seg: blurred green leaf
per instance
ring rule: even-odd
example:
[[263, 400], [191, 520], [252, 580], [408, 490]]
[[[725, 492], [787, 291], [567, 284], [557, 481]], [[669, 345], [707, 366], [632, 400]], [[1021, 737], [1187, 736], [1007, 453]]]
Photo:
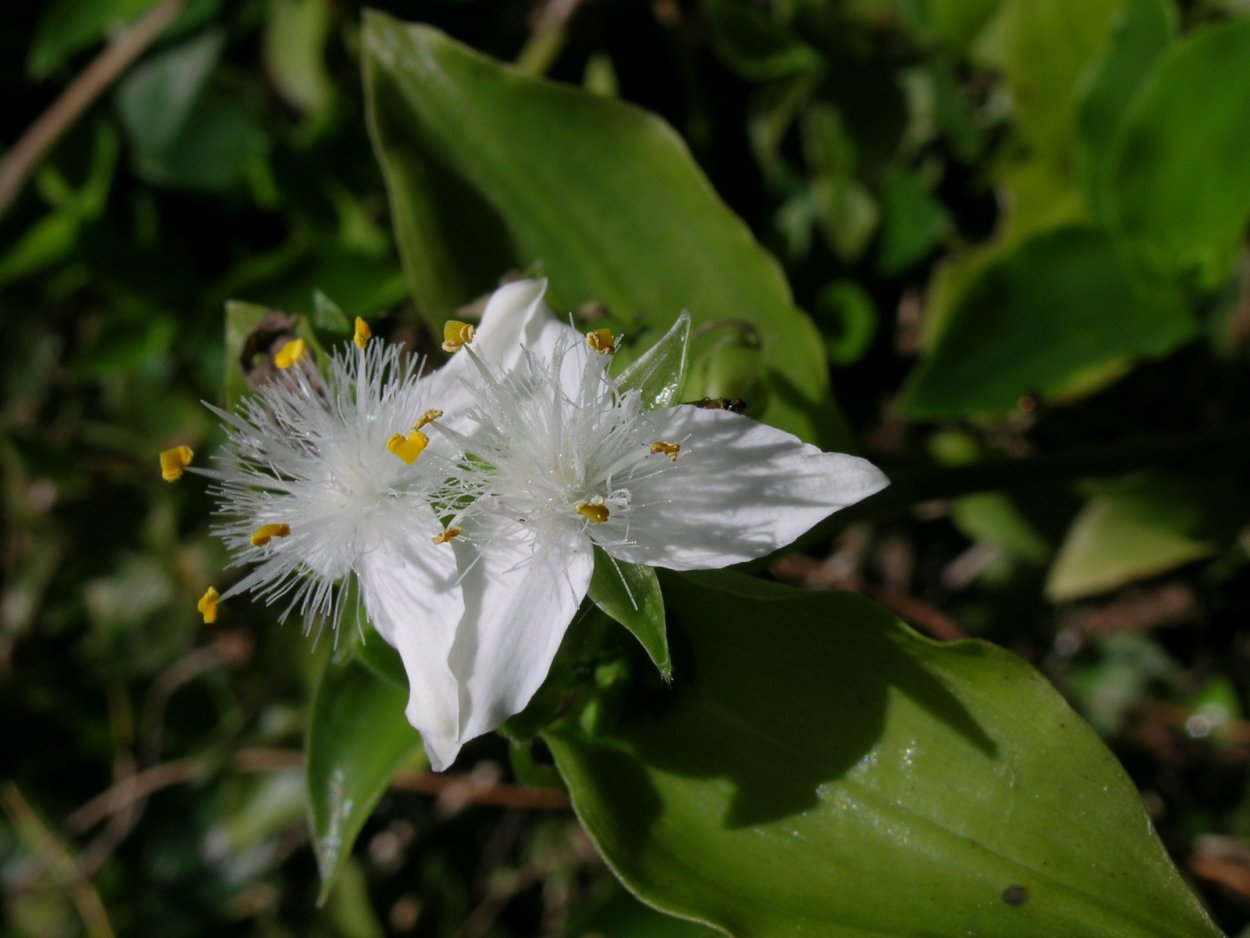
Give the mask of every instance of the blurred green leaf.
[[996, 45], [991, 47], [988, 62], [1004, 72], [1012, 95], [1013, 117], [1021, 135], [1050, 161], [1062, 163], [1073, 142], [1076, 110], [1083, 75], [1105, 52], [1116, 16], [1127, 0], [1053, 0], [1041, 4], [1033, 0], [1004, 0], [994, 25]]
[[689, 645], [690, 661], [678, 667], [699, 677], [601, 737], [586, 736], [571, 718], [545, 734], [572, 795], [577, 814], [614, 871], [634, 892], [658, 908], [744, 936], [915, 934], [919, 921], [930, 934], [1192, 936], [1219, 934], [1175, 870], [1152, 830], [1138, 793], [1110, 753], [1042, 677], [1014, 656], [980, 641], [941, 645], [916, 636], [886, 611], [850, 594], [804, 592], [728, 573], [664, 578], [672, 625]]
[[823, 286], [815, 299], [815, 313], [826, 336], [826, 347], [831, 363], [835, 365], [850, 365], [864, 356], [877, 332], [878, 312], [871, 296], [857, 283], [847, 280], [838, 280]]
[[898, 406], [912, 418], [947, 417], [1011, 411], [1022, 395], [1052, 394], [1081, 372], [1125, 357], [1162, 356], [1193, 335], [1196, 327], [1177, 290], [1169, 284], [1143, 280], [1130, 268], [1107, 233], [1091, 228], [1064, 228], [1038, 235], [980, 270], [953, 307], [949, 322], [931, 352], [912, 372]]
[[1172, 41], [1177, 25], [1177, 13], [1170, 0], [1129, 0], [1115, 21], [1108, 51], [1088, 80], [1079, 105], [1078, 119], [1079, 141], [1084, 151], [1084, 171], [1086, 191], [1093, 207], [1102, 213], [1106, 192], [1106, 175], [1113, 144], [1133, 97], [1157, 60]]
[[214, 81], [214, 75], [226, 38], [220, 29], [210, 29], [189, 41], [157, 53], [133, 69], [119, 84], [116, 94], [117, 105], [130, 146], [136, 171], [156, 185], [211, 191], [226, 191], [242, 182], [245, 167], [262, 143], [255, 111], [254, 93], [250, 85], [235, 86], [223, 79]]
[[1213, 288], [1227, 276], [1243, 241], [1250, 214], [1250, 175], [1245, 170], [1244, 154], [1250, 151], [1250, 20], [1241, 20], [1203, 29], [1175, 45], [1164, 55], [1136, 99], [1114, 144], [1105, 200], [1115, 223], [1161, 271], [1192, 277], [1200, 287]]
[[1046, 584], [1046, 596], [1053, 601], [1069, 601], [1104, 592], [1214, 554], [1250, 519], [1250, 500], [1236, 485], [1212, 480], [1148, 477], [1121, 481], [1097, 487], [1093, 496], [1072, 522], [1050, 570]]
[[379, 677], [354, 660], [338, 665], [328, 662], [311, 704], [306, 743], [306, 769], [310, 832], [321, 877], [320, 900], [325, 901], [362, 827], [393, 776], [421, 750], [420, 737], [405, 719], [406, 691]]
[[769, 80], [820, 70], [824, 61], [819, 53], [777, 19], [777, 7], [772, 8], [774, 15], [752, 3], [741, 0], [703, 0], [702, 9], [708, 18], [714, 47], [727, 64], [744, 77], [755, 80]]
[[672, 680], [672, 666], [667, 640], [664, 604], [655, 570], [648, 566], [616, 560], [595, 546], [595, 564], [588, 595], [603, 612], [625, 627], [638, 639], [665, 680]]
[[0, 285], [7, 284], [39, 272], [65, 259], [76, 244], [82, 220], [76, 211], [59, 210], [44, 216], [27, 230], [0, 258]]
[[264, 61], [269, 77], [278, 93], [292, 106], [313, 120], [321, 118], [331, 105], [334, 90], [325, 63], [325, 49], [329, 31], [331, 13], [329, 0], [269, 0], [268, 15], [263, 36]]
[[950, 229], [951, 223], [945, 208], [933, 196], [924, 181], [916, 173], [896, 172], [887, 177], [882, 196], [882, 218], [881, 241], [877, 262], [882, 273], [888, 276], [897, 275], [924, 258]]
[[159, 0], [56, 0], [45, 7], [28, 53], [27, 70], [31, 77], [37, 80], [44, 79], [70, 56], [103, 39], [106, 35], [140, 16], [156, 4]]
[[388, 185], [396, 233], [413, 293], [427, 322], [434, 324], [493, 286], [506, 271], [539, 263], [552, 280], [550, 302], [559, 310], [598, 300], [633, 334], [640, 326], [665, 331], [678, 311], [688, 308], [695, 324], [733, 317], [753, 322], [762, 337], [770, 404], [759, 418], [833, 448], [849, 446], [847, 430], [831, 398], [816, 329], [794, 305], [780, 269], [710, 189], [679, 138], [663, 122], [631, 106], [515, 73], [425, 27], [404, 25], [379, 13], [368, 13], [365, 25], [365, 77], [373, 142]]
[[245, 352], [262, 351], [249, 348], [249, 341], [259, 328], [269, 312], [267, 308], [259, 305], [232, 300], [226, 303], [225, 316], [225, 372], [223, 378], [224, 407], [232, 411], [239, 401], [250, 389], [246, 370], [252, 365], [251, 361], [244, 361]]

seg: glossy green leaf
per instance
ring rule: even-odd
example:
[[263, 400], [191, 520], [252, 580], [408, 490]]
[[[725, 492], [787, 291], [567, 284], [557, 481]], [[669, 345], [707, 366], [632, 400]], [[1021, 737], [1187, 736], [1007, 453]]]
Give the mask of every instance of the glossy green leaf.
[[345, 859], [349, 857], [357, 835], [398, 769], [409, 763], [421, 749], [420, 738], [404, 717], [407, 693], [353, 660], [341, 665], [328, 663], [313, 698], [306, 739], [306, 770], [310, 831], [321, 879], [321, 902], [329, 893]]
[[1012, 411], [1021, 395], [1044, 396], [1060, 390], [1080, 374], [1123, 358], [1162, 356], [1193, 335], [1196, 327], [1174, 285], [1144, 280], [1130, 268], [1107, 233], [1091, 228], [1064, 228], [1038, 235], [981, 269], [960, 295], [932, 352], [913, 370], [899, 406], [910, 417], [945, 417]]
[[679, 310], [690, 310], [694, 324], [736, 318], [752, 323], [762, 336], [770, 405], [755, 416], [831, 448], [848, 447], [848, 434], [831, 398], [820, 341], [810, 321], [795, 306], [779, 267], [717, 197], [674, 132], [655, 117], [626, 104], [520, 74], [455, 43], [430, 28], [404, 25], [377, 12], [366, 14], [364, 67], [371, 133], [388, 187], [397, 239], [414, 296], [427, 322], [438, 324], [457, 308], [493, 288], [504, 273], [537, 265], [551, 278], [549, 301], [560, 312], [593, 300], [603, 304], [632, 337], [642, 330], [666, 331]]
[[1141, 90], [1115, 144], [1106, 198], [1112, 215], [1123, 232], [1140, 243], [1147, 256], [1163, 271], [1192, 275], [1201, 286], [1212, 287], [1226, 276], [1242, 243], [1250, 211], [1250, 175], [1245, 172], [1244, 154], [1250, 151], [1250, 21], [1245, 19], [1199, 31], [1174, 46], [1161, 60], [1146, 87]]
[[1085, 186], [1093, 205], [1100, 210], [1105, 199], [1105, 178], [1113, 144], [1131, 101], [1154, 64], [1171, 42], [1176, 29], [1177, 12], [1169, 0], [1130, 0], [1116, 18], [1107, 52], [1086, 84], [1079, 106], [1077, 123], [1084, 157]]
[[589, 588], [589, 596], [602, 611], [629, 630], [638, 639], [665, 680], [672, 680], [672, 666], [667, 640], [664, 604], [655, 570], [651, 567], [614, 559], [596, 546], [594, 571]]
[[673, 406], [678, 403], [686, 373], [691, 323], [689, 312], [683, 311], [665, 335], [618, 375], [618, 385], [622, 391], [639, 390], [644, 408], [653, 409]]
[[1107, 749], [1042, 676], [1006, 651], [977, 641], [941, 644], [919, 637], [883, 609], [851, 594], [805, 592], [728, 573], [664, 578], [672, 626], [690, 655], [678, 672], [694, 676], [602, 736], [588, 735], [571, 718], [545, 734], [581, 820], [611, 867], [633, 892], [661, 910], [717, 926], [740, 938], [808, 934], [831, 938], [875, 935], [1114, 936], [1218, 935], [1153, 834], [1139, 794]]

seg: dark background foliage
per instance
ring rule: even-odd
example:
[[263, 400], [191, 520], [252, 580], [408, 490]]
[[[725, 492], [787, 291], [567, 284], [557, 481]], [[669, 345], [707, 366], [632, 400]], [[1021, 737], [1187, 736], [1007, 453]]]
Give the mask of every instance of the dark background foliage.
[[[896, 481], [888, 498], [825, 527], [768, 574], [805, 587], [861, 591], [936, 638], [986, 637], [1038, 666], [1102, 734], [1137, 783], [1166, 846], [1230, 933], [1250, 918], [1250, 817], [1246, 805], [1249, 574], [1246, 483], [1249, 315], [1244, 283], [1245, 141], [1179, 128], [1211, 151], [1215, 209], [1196, 194], [1174, 223], [1165, 212], [1195, 173], [1150, 163], [1174, 143], [1147, 119], [1115, 132], [1161, 50], [1234, 23], [1245, 10], [1228, 2], [1090, 4], [1059, 41], [1004, 2], [674, 0], [492, 3], [379, 4], [398, 18], [420, 18], [493, 57], [647, 107], [676, 127], [719, 195], [775, 255], [826, 344], [835, 394], [860, 449]], [[404, 776], [365, 827], [351, 865], [323, 910], [307, 830], [299, 755], [311, 684], [334, 636], [311, 639], [240, 602], [214, 627], [200, 623], [194, 601], [224, 566], [201, 486], [161, 482], [155, 454], [176, 442], [210, 448], [218, 432], [200, 402], [221, 400], [224, 304], [229, 298], [309, 313], [315, 289], [394, 336], [429, 348], [391, 240], [383, 182], [364, 130], [359, 5], [328, 0], [190, 0], [167, 30], [69, 126], [0, 219], [4, 599], [0, 603], [0, 706], [10, 728], [0, 793], [0, 915], [12, 935], [131, 934], [367, 935], [700, 934], [645, 910], [618, 888], [565, 807], [515, 784], [502, 740], [474, 742], [448, 777]], [[61, 0], [9, 9], [0, 64], [4, 140], [12, 144], [91, 63], [118, 28], [157, 6], [143, 0]], [[1155, 42], [1158, 9], [1175, 17]]]

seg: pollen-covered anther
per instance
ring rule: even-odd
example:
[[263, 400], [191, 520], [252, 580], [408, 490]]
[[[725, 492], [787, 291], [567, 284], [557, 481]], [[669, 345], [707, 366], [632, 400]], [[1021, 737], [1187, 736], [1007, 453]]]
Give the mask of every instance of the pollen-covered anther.
[[361, 316], [355, 317], [353, 342], [359, 348], [363, 350], [372, 336], [372, 332], [367, 322]]
[[289, 524], [283, 523], [274, 523], [260, 526], [250, 535], [250, 543], [255, 547], [265, 547], [274, 537], [283, 538], [288, 537], [291, 532]]
[[421, 430], [424, 426], [441, 418], [444, 414], [443, 410], [433, 409], [426, 410], [415, 424], [413, 428], [414, 431]]
[[160, 464], [163, 479], [168, 482], [173, 482], [181, 477], [185, 468], [191, 463], [194, 455], [193, 450], [185, 444], [162, 451], [160, 455]]
[[451, 526], [432, 538], [433, 544], [442, 544], [447, 543], [462, 534], [462, 528], [455, 526]]
[[680, 452], [681, 448], [680, 444], [669, 443], [661, 441], [655, 441], [650, 444], [649, 451], [651, 455], [663, 454], [668, 456], [672, 461], [676, 461]]
[[277, 367], [284, 370], [292, 367], [308, 355], [308, 343], [303, 339], [294, 339], [284, 344], [275, 355], [274, 362]]
[[611, 330], [607, 328], [600, 328], [587, 333], [586, 337], [588, 345], [595, 351], [607, 355], [615, 354], [616, 349], [616, 340]]
[[411, 465], [421, 454], [429, 443], [429, 437], [425, 434], [415, 429], [406, 436], [398, 433], [391, 436], [386, 445], [388, 450], [407, 464]]
[[218, 601], [220, 594], [214, 587], [210, 586], [201, 597], [197, 603], [197, 611], [202, 615], [204, 624], [212, 624], [217, 620], [218, 612]]
[[444, 339], [442, 347], [445, 352], [455, 352], [473, 340], [476, 331], [473, 325], [457, 320], [450, 320], [445, 323], [444, 330]]
[[575, 511], [583, 517], [594, 523], [605, 523], [609, 518], [610, 514], [609, 510], [601, 496], [595, 496], [591, 500], [579, 502], [575, 506]]

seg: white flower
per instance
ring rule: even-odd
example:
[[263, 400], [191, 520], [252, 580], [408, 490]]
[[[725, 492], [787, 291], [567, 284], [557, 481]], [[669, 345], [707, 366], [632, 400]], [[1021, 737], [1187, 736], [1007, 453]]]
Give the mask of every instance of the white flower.
[[[192, 469], [210, 477], [223, 521], [213, 529], [233, 554], [232, 565], [252, 568], [219, 598], [213, 589], [200, 603], [206, 618], [216, 615], [216, 604], [245, 591], [282, 606], [281, 618], [298, 612], [309, 629], [318, 620], [338, 626], [355, 579], [367, 614], [379, 635], [399, 651], [410, 679], [409, 720], [427, 739], [454, 737], [462, 724], [460, 679], [448, 662], [465, 606], [455, 555], [437, 542], [449, 537], [440, 518], [441, 500], [462, 473], [460, 451], [431, 428], [464, 414], [472, 399], [462, 378], [469, 360], [457, 359], [439, 372], [422, 376], [420, 363], [373, 339], [360, 321], [355, 346], [335, 355], [323, 376], [302, 344], [290, 343], [279, 354], [280, 373], [241, 403], [237, 415], [212, 407], [229, 432], [227, 442], [210, 469]], [[524, 283], [503, 288], [492, 297], [471, 347], [505, 364], [549, 325], [549, 316], [540, 317], [542, 284]], [[429, 754], [435, 769], [445, 765], [434, 746]]]
[[477, 399], [467, 432], [442, 431], [463, 447], [478, 468], [470, 502], [453, 522], [464, 531], [450, 546], [461, 566], [464, 608], [449, 662], [460, 683], [460, 721], [456, 735], [425, 740], [449, 762], [464, 742], [491, 730], [524, 707], [545, 678], [564, 633], [589, 588], [596, 545], [616, 560], [680, 570], [715, 568], [762, 556], [787, 544], [829, 514], [881, 490], [888, 482], [879, 470], [859, 457], [823, 452], [787, 433], [732, 412], [684, 405], [647, 412], [637, 391], [622, 392], [608, 372], [611, 343], [598, 332], [588, 339], [543, 312], [546, 326], [530, 326], [537, 339], [504, 366], [478, 348], [459, 353], [473, 364], [475, 373], [464, 375]]

